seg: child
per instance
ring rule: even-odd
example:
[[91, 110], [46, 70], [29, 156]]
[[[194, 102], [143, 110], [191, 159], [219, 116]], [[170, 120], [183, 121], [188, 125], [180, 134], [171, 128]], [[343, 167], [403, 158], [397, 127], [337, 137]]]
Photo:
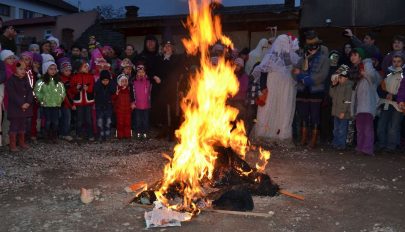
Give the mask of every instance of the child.
[[378, 140], [377, 145], [378, 149], [387, 149], [387, 151], [393, 151], [399, 146], [400, 142], [400, 136], [401, 122], [403, 118], [403, 113], [397, 102], [397, 96], [401, 81], [403, 78], [403, 63], [404, 65], [403, 57], [399, 55], [394, 55], [392, 59], [392, 66], [387, 69], [391, 72], [381, 83], [380, 99], [381, 111], [380, 116], [378, 121], [377, 134]]
[[131, 138], [131, 112], [135, 107], [132, 88], [128, 84], [128, 77], [124, 74], [122, 74], [117, 77], [118, 86], [115, 95], [113, 95], [113, 99], [116, 116], [117, 126], [117, 136], [119, 139], [126, 138]]
[[[61, 109], [61, 113], [59, 130], [59, 134], [61, 138], [67, 141], [71, 141], [74, 139], [69, 135], [70, 133], [71, 121], [71, 110], [75, 110], [76, 109], [74, 105], [73, 106], [73, 101], [72, 97], [68, 94], [66, 94]], [[59, 68], [60, 69], [61, 81], [63, 83], [65, 90], [71, 89], [70, 88], [70, 83], [72, 76], [72, 66], [70, 61], [69, 58], [65, 57], [58, 60]]]
[[351, 108], [352, 116], [354, 116], [356, 121], [357, 137], [357, 145], [356, 150], [360, 153], [373, 156], [374, 154], [374, 127], [373, 122], [376, 112], [378, 99], [377, 88], [380, 81], [380, 77], [378, 73], [374, 68], [371, 59], [365, 59], [365, 51], [361, 48], [355, 48], [351, 53], [351, 57], [350, 57], [353, 67], [357, 67], [357, 79], [352, 79], [357, 81], [355, 89], [352, 95]]
[[69, 91], [73, 99], [73, 103], [76, 108], [77, 114], [76, 133], [78, 140], [83, 136], [83, 132], [84, 125], [86, 125], [87, 135], [90, 141], [94, 141], [94, 135], [92, 125], [92, 110], [94, 103], [94, 94], [93, 90], [94, 84], [94, 79], [93, 75], [89, 73], [89, 63], [83, 62], [79, 68], [79, 73], [78, 73], [72, 77]]
[[19, 61], [15, 64], [14, 73], [10, 79], [6, 83], [6, 91], [8, 96], [9, 96], [7, 116], [10, 123], [9, 131], [10, 147], [10, 151], [15, 152], [19, 150], [16, 146], [17, 135], [18, 133], [18, 141], [20, 148], [27, 149], [28, 147], [25, 143], [25, 125], [27, 118], [32, 117], [32, 110], [33, 94], [32, 89], [26, 77], [26, 67], [24, 62]]
[[109, 71], [103, 70], [100, 74], [100, 79], [96, 83], [94, 88], [95, 96], [95, 104], [97, 119], [97, 124], [100, 134], [100, 141], [105, 141], [110, 135], [110, 130], [113, 107], [112, 102], [112, 97], [115, 93], [115, 87], [111, 81], [111, 75]]
[[151, 107], [151, 90], [152, 86], [150, 81], [145, 71], [145, 65], [139, 64], [136, 68], [136, 78], [133, 84], [134, 93], [135, 111], [135, 116], [136, 128], [137, 140], [142, 138], [146, 140], [149, 127], [149, 111]]
[[65, 89], [62, 82], [60, 80], [60, 76], [58, 75], [57, 64], [51, 61], [43, 63], [42, 68], [43, 75], [40, 80], [36, 83], [34, 91], [37, 98], [43, 108], [43, 110], [45, 117], [45, 132], [46, 138], [51, 139], [52, 142], [55, 142], [57, 137], [57, 132], [59, 124], [59, 113], [61, 105], [66, 95]]
[[4, 64], [5, 72], [5, 77], [3, 89], [3, 96], [0, 89], [0, 93], [0, 107], [1, 105], [4, 111], [4, 115], [2, 115], [2, 124], [0, 132], [2, 132], [2, 142], [0, 142], [0, 144], [5, 145], [9, 144], [8, 130], [10, 125], [9, 126], [9, 122], [7, 119], [8, 97], [7, 91], [5, 89], [6, 84], [9, 79], [13, 76], [13, 69], [15, 69], [15, 63], [16, 57], [14, 53], [10, 50], [2, 50], [0, 53], [1, 60]]
[[332, 86], [330, 87], [329, 94], [332, 99], [332, 115], [334, 118], [334, 122], [333, 139], [332, 143], [333, 147], [339, 150], [344, 150], [346, 147], [346, 140], [347, 136], [348, 124], [350, 117], [350, 104], [352, 92], [353, 85], [352, 81], [348, 80], [348, 76], [349, 66], [342, 64], [338, 69], [335, 74], [332, 75]]

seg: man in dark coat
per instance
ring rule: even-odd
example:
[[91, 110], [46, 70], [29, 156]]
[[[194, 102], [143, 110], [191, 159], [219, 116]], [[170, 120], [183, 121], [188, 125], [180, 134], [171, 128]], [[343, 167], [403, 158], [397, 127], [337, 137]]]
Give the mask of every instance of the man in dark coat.
[[0, 39], [1, 49], [3, 50], [7, 49], [8, 50], [14, 51], [12, 52], [16, 53], [17, 49], [15, 38], [17, 36], [17, 32], [15, 28], [13, 26], [9, 26], [2, 29], [4, 29], [4, 30], [2, 35], [0, 35]]

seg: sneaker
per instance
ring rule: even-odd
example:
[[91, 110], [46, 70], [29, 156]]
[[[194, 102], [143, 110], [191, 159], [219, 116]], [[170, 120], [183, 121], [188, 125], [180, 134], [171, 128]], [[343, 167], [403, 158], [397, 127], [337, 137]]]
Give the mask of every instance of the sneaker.
[[143, 139], [147, 139], [147, 134], [145, 133], [142, 135]]
[[139, 141], [141, 138], [141, 134], [139, 133], [138, 132], [136, 137]]
[[63, 139], [70, 142], [71, 141], [74, 139], [72, 137], [68, 135], [69, 136], [62, 136], [62, 140]]
[[94, 142], [95, 140], [95, 138], [94, 137], [90, 137], [89, 140], [90, 142]]

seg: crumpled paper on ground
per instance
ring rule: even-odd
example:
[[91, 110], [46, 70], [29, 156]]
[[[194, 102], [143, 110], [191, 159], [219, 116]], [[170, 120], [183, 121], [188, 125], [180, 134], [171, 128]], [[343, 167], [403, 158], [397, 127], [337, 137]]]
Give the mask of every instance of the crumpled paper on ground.
[[174, 211], [168, 208], [158, 201], [155, 201], [153, 210], [149, 212], [145, 212], [145, 214], [146, 228], [163, 227], [181, 226], [181, 222], [190, 220], [192, 216], [192, 214], [187, 212], [180, 212]]

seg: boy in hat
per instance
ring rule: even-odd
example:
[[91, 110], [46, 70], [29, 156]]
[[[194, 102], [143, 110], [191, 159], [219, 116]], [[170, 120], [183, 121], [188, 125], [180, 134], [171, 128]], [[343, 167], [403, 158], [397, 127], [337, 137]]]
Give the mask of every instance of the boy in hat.
[[334, 118], [333, 143], [333, 147], [339, 150], [342, 150], [346, 148], [346, 142], [348, 126], [348, 123], [351, 116], [350, 113], [350, 105], [353, 85], [352, 81], [348, 80], [349, 70], [349, 66], [342, 64], [332, 76], [331, 80], [332, 84], [329, 91], [329, 94], [332, 99], [332, 115]]
[[117, 79], [118, 86], [115, 93], [112, 97], [116, 115], [117, 125], [117, 135], [118, 139], [126, 139], [131, 138], [131, 111], [135, 108], [134, 97], [133, 91], [131, 87], [128, 83], [128, 77], [124, 74], [120, 74]]
[[325, 92], [325, 80], [328, 75], [330, 65], [328, 57], [322, 49], [322, 41], [317, 36], [315, 32], [311, 31], [312, 32], [306, 35], [305, 51], [305, 55], [302, 61], [302, 68], [300, 72], [297, 76], [297, 109], [298, 115], [301, 120], [301, 145], [306, 145], [308, 137], [308, 127], [312, 127], [312, 131], [309, 148], [315, 148], [319, 133], [320, 115], [321, 105]]
[[111, 73], [106, 70], [101, 71], [99, 80], [95, 83], [95, 105], [98, 129], [100, 134], [100, 141], [106, 141], [107, 138], [109, 138], [111, 131], [110, 131], [112, 116], [113, 108], [112, 101], [112, 97], [115, 93], [116, 89], [111, 80]]
[[[74, 139], [70, 136], [71, 118], [71, 110], [75, 110], [76, 108], [73, 104], [73, 100], [71, 96], [72, 95], [66, 94], [61, 109], [61, 116], [59, 126], [60, 124], [59, 133], [60, 137], [68, 141], [72, 141]], [[72, 66], [69, 58], [65, 57], [58, 60], [58, 64], [60, 72], [61, 80], [66, 90], [69, 90], [71, 85], [72, 71]]]

